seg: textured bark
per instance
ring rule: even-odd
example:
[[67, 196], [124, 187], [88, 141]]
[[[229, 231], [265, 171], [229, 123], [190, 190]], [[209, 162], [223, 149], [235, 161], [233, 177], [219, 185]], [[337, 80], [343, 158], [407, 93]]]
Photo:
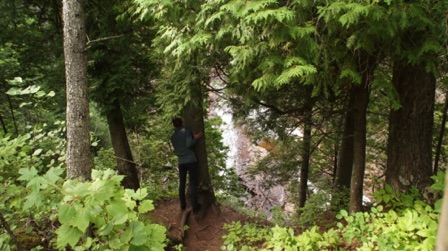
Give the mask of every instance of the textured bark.
[[131, 150], [129, 144], [125, 127], [120, 103], [116, 98], [112, 105], [112, 109], [110, 109], [107, 115], [109, 130], [111, 137], [112, 145], [115, 153], [117, 165], [117, 169], [119, 174], [124, 176], [122, 183], [123, 187], [136, 190], [140, 187], [137, 168], [133, 158]]
[[82, 0], [63, 0], [63, 19], [64, 47], [67, 101], [66, 114], [67, 140], [67, 177], [74, 178], [90, 179], [90, 175], [92, 166], [92, 161], [90, 153], [90, 125], [88, 95], [87, 70], [86, 45], [86, 35], [85, 20], [82, 3]]
[[198, 197], [199, 203], [201, 203], [203, 208], [198, 217], [200, 218], [204, 217], [206, 212], [210, 209], [215, 213], [219, 215], [220, 211], [211, 181], [209, 170], [207, 155], [206, 140], [204, 121], [204, 114], [202, 102], [203, 98], [203, 94], [200, 85], [198, 84], [192, 88], [192, 101], [185, 107], [183, 119], [185, 127], [194, 133], [202, 132], [204, 136], [199, 139], [195, 145], [195, 151], [198, 161], [199, 169], [198, 176]]
[[310, 163], [311, 143], [312, 118], [312, 106], [307, 105], [305, 109], [304, 118], [304, 128], [303, 139], [302, 156], [302, 160], [300, 172], [299, 195], [299, 199], [298, 208], [304, 208], [307, 197], [308, 185], [307, 187], [308, 182], [309, 170]]
[[338, 154], [338, 159], [336, 173], [334, 181], [334, 186], [336, 189], [341, 188], [350, 188], [351, 178], [353, 166], [353, 160], [354, 148], [353, 144], [354, 124], [354, 110], [355, 92], [353, 88], [350, 92], [350, 95], [346, 110], [344, 125], [344, 129]]
[[366, 117], [369, 95], [369, 91], [367, 86], [358, 86], [354, 88], [356, 95], [354, 105], [354, 122], [353, 145], [354, 152], [353, 157], [353, 166], [350, 189], [350, 203], [349, 208], [350, 212], [358, 212], [362, 210], [363, 185], [365, 172], [366, 146], [366, 124], [367, 126]]
[[354, 86], [354, 92], [355, 96], [354, 101], [354, 119], [353, 142], [353, 147], [354, 151], [353, 156], [353, 167], [350, 188], [350, 193], [349, 212], [357, 212], [362, 211], [363, 188], [365, 171], [366, 151], [366, 143], [367, 111], [369, 100], [369, 90], [373, 80], [373, 75], [376, 63], [375, 58], [369, 55], [365, 52], [360, 52], [358, 57], [359, 61], [358, 66], [358, 70], [361, 75], [361, 84], [358, 86]]
[[344, 198], [348, 198], [350, 194], [350, 188], [352, 175], [353, 165], [354, 143], [353, 137], [354, 131], [354, 103], [356, 94], [354, 88], [351, 88], [349, 95], [349, 99], [346, 106], [346, 110], [344, 122], [344, 128], [337, 156], [337, 161], [335, 167], [335, 173], [333, 182], [334, 196], [332, 196], [331, 204], [334, 208], [338, 208], [345, 207], [347, 202]]
[[390, 184], [395, 191], [405, 192], [410, 190], [411, 186], [416, 186], [421, 192], [431, 183], [432, 167], [432, 138], [434, 106], [435, 86], [435, 78], [432, 74], [425, 71], [424, 65], [411, 65], [399, 62], [394, 65], [393, 74], [393, 83], [400, 99], [401, 108], [390, 112], [389, 121], [389, 133], [387, 153], [386, 183]]

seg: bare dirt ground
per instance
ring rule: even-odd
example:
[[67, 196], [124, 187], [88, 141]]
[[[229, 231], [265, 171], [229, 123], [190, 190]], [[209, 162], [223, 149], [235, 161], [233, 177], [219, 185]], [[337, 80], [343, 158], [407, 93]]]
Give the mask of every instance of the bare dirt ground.
[[226, 234], [226, 231], [223, 226], [234, 221], [247, 222], [252, 220], [249, 217], [242, 214], [231, 208], [221, 205], [220, 207], [221, 211], [219, 215], [217, 215], [210, 210], [206, 213], [204, 219], [198, 220], [191, 212], [189, 215], [186, 222], [188, 226], [184, 232], [184, 237], [181, 239], [182, 229], [181, 222], [183, 215], [178, 200], [173, 198], [168, 199], [164, 199], [157, 202], [155, 210], [151, 211], [150, 216], [153, 222], [164, 225], [167, 228], [168, 236], [171, 240], [170, 246], [165, 250], [177, 250], [173, 247], [179, 244], [183, 245], [185, 251], [219, 251], [223, 245], [222, 236]]

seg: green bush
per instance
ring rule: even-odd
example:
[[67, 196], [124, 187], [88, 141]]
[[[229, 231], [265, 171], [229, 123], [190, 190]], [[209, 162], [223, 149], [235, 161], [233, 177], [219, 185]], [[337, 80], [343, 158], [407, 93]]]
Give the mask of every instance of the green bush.
[[[276, 226], [272, 228], [247, 226], [235, 223], [226, 228], [229, 232], [224, 238], [225, 245], [221, 248], [225, 250], [261, 250], [287, 251], [298, 250], [356, 250], [365, 251], [376, 250], [380, 251], [395, 250], [434, 250], [438, 223], [440, 200], [433, 206], [421, 200], [414, 190], [407, 194], [396, 194], [388, 187], [378, 193], [378, 201], [383, 204], [372, 208], [367, 212], [349, 213], [342, 209], [336, 217], [339, 220], [333, 228], [323, 231], [316, 225], [300, 233], [295, 233], [294, 229], [285, 227]], [[439, 193], [443, 188], [443, 174], [432, 177], [435, 181], [432, 188]], [[256, 243], [245, 237], [257, 232], [261, 233]]]

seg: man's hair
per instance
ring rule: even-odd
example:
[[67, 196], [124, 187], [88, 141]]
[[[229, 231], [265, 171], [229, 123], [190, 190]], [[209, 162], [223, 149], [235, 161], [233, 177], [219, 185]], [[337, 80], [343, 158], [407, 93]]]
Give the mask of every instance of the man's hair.
[[173, 118], [172, 121], [173, 126], [177, 128], [182, 127], [183, 123], [182, 119], [179, 117], [175, 117], [177, 118]]

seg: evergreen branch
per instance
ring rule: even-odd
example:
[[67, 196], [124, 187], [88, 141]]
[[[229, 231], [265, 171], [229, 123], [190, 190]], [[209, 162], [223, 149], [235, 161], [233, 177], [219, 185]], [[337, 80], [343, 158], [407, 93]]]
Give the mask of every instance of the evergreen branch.
[[276, 106], [262, 102], [262, 101], [255, 98], [252, 98], [252, 99], [255, 103], [267, 108], [271, 109], [271, 110], [280, 115], [291, 114], [298, 114], [302, 115], [304, 113], [305, 109], [303, 106], [287, 110], [283, 110]]
[[92, 44], [90, 43], [101, 42], [107, 40], [118, 38], [124, 36], [123, 34], [121, 35], [112, 36], [100, 38], [94, 40], [90, 40], [90, 39], [87, 35], [87, 40], [88, 40], [86, 44], [87, 45]]

